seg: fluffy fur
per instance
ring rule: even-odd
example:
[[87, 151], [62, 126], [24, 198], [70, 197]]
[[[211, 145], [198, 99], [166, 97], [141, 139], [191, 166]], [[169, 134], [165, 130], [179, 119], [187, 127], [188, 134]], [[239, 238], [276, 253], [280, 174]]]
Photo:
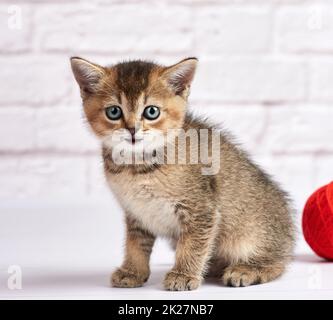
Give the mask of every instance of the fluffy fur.
[[[176, 255], [174, 267], [165, 275], [164, 286], [166, 290], [191, 290], [197, 288], [205, 276], [212, 276], [221, 280], [223, 284], [237, 287], [267, 282], [281, 275], [292, 255], [294, 240], [294, 228], [287, 196], [235, 143], [221, 130], [218, 154], [220, 171], [213, 175], [202, 175], [203, 164], [159, 164], [148, 162], [137, 164], [116, 164], [111, 152], [116, 146], [111, 138], [122, 128], [126, 135], [134, 127], [136, 136], [141, 136], [143, 140], [157, 132], [166, 135], [168, 129], [206, 129], [211, 133], [214, 127], [199, 119], [195, 119], [186, 112], [187, 100], [197, 62], [196, 58], [189, 58], [169, 67], [142, 61], [123, 62], [109, 67], [103, 67], [74, 56], [71, 61], [73, 71], [80, 88], [85, 113], [93, 130], [101, 140], [106, 178], [110, 187], [124, 210], [127, 229], [125, 258], [122, 266], [112, 274], [111, 281], [114, 287], [141, 287], [150, 275], [149, 260], [155, 238], [160, 236], [169, 238], [175, 245]], [[162, 112], [158, 119], [151, 121], [142, 118], [143, 109], [149, 105], [157, 105]], [[105, 108], [111, 105], [119, 105], [123, 112], [122, 118], [111, 122], [105, 115]], [[157, 140], [153, 148], [163, 148], [162, 141]], [[200, 139], [197, 152], [202, 147]], [[134, 148], [128, 143], [127, 148]]]

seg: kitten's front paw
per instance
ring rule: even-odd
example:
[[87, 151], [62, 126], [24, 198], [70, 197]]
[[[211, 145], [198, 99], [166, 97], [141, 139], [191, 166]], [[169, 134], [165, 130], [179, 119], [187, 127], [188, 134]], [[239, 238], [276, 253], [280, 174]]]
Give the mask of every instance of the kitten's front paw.
[[132, 273], [127, 270], [120, 268], [113, 272], [113, 273], [111, 277], [111, 285], [114, 287], [124, 288], [128, 288], [141, 287], [147, 279], [148, 277], [139, 276], [139, 275]]
[[166, 290], [173, 291], [184, 291], [197, 289], [201, 283], [199, 279], [182, 274], [175, 271], [171, 271], [167, 273], [163, 283]]

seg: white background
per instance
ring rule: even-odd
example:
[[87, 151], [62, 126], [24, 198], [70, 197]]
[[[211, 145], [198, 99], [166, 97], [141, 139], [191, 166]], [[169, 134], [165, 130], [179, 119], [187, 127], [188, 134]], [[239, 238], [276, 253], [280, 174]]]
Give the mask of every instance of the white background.
[[[152, 279], [143, 289], [123, 290], [108, 288], [109, 272], [121, 262], [123, 237], [122, 213], [106, 187], [102, 174], [98, 143], [84, 124], [78, 89], [71, 74], [68, 58], [72, 55], [79, 55], [104, 65], [128, 58], [149, 58], [164, 64], [173, 63], [187, 56], [198, 56], [200, 63], [191, 93], [191, 108], [198, 114], [206, 114], [232, 131], [257, 162], [273, 175], [293, 197], [300, 222], [302, 209], [307, 198], [316, 188], [333, 180], [333, 59], [333, 1], [280, 0], [212, 1], [197, 0], [165, 1], [82, 1], [78, 0], [60, 1], [19, 0], [14, 7], [12, 1], [2, 0], [0, 4], [0, 147], [0, 297], [43, 297], [156, 298], [193, 297], [221, 298], [238, 297], [333, 297], [332, 265], [315, 258], [304, 242], [300, 230], [296, 260], [284, 278], [266, 285], [242, 289], [232, 289], [209, 283], [194, 293], [174, 294], [162, 291], [161, 282], [164, 274], [172, 265], [173, 254], [162, 240], [156, 245], [152, 260]], [[22, 268], [23, 290], [8, 290], [8, 267], [18, 265]], [[22, 19], [13, 18], [18, 11]]]

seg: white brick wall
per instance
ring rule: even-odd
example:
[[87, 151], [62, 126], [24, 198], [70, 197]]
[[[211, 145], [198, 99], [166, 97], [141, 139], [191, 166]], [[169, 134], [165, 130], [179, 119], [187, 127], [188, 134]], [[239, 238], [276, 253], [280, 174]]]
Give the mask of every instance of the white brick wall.
[[89, 127], [83, 114], [83, 110], [79, 104], [76, 106], [70, 106], [54, 108], [41, 108], [36, 114], [36, 118], [37, 148], [41, 150], [50, 149], [62, 152], [88, 152], [90, 151], [95, 152], [98, 147], [98, 144]]
[[269, 51], [270, 47], [272, 23], [273, 23], [272, 10], [266, 7], [259, 7], [250, 8], [234, 7], [230, 8], [213, 5], [211, 6], [205, 6], [199, 10], [195, 10], [194, 22], [195, 44], [195, 49], [198, 54], [216, 55], [227, 54], [247, 54], [264, 53]]
[[192, 98], [204, 101], [216, 101], [232, 103], [277, 102], [281, 102], [286, 101], [291, 102], [304, 100], [306, 95], [306, 77], [305, 73], [306, 69], [304, 63], [297, 61], [290, 61], [283, 59], [274, 59], [256, 56], [255, 58], [216, 58], [202, 61], [197, 76], [197, 80], [194, 84]]
[[14, 155], [2, 156], [0, 164], [1, 184], [0, 193], [0, 197], [5, 199], [36, 198], [61, 199], [69, 195], [77, 195], [82, 197], [87, 191], [88, 182], [87, 179], [87, 160], [82, 157], [68, 156], [53, 154], [46, 155], [42, 154], [31, 155], [27, 154], [25, 155]]
[[333, 27], [333, 7], [320, 5], [320, 1], [309, 1], [312, 5], [305, 6], [287, 6], [282, 8], [277, 11], [277, 26], [279, 50], [291, 53], [293, 52], [297, 53], [308, 52], [320, 53], [331, 52], [333, 49], [333, 41], [332, 37]]
[[[307, 196], [314, 188], [333, 179], [333, 2], [326, 0], [172, 0], [156, 1], [120, 0], [106, 1], [71, 0], [65, 1], [18, 0], [15, 5], [12, 0], [2, 0], [0, 6], [0, 182], [0, 198], [5, 200], [73, 197], [79, 199], [89, 197], [105, 198], [106, 192], [101, 172], [98, 144], [83, 122], [79, 92], [70, 71], [68, 57], [73, 54], [85, 56], [102, 64], [129, 58], [147, 58], [166, 63], [172, 63], [186, 56], [198, 56], [201, 61], [192, 91], [191, 106], [198, 113], [204, 113], [224, 123], [266, 169], [275, 175], [295, 197], [297, 206], [301, 208]], [[16, 29], [13, 11], [21, 10], [21, 28]]]
[[333, 81], [333, 62], [331, 56], [326, 59], [323, 58], [319, 59], [313, 59], [310, 64], [310, 75], [311, 73], [310, 82], [310, 89], [309, 96], [312, 101], [319, 101], [323, 103], [326, 101], [329, 103], [333, 100], [333, 92], [331, 84]]
[[20, 54], [1, 55], [0, 62], [2, 66], [0, 76], [1, 89], [0, 102], [2, 106], [6, 106], [16, 104], [28, 105], [33, 105], [37, 107], [46, 106], [50, 106], [56, 103], [62, 104], [70, 92], [71, 85], [71, 81], [67, 57], [50, 57], [40, 54], [28, 53], [24, 55]]

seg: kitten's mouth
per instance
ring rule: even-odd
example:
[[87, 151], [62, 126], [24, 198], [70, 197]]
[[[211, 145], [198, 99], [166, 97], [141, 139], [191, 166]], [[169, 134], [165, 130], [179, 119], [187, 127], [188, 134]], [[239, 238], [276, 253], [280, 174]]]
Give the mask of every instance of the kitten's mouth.
[[139, 137], [135, 137], [133, 136], [129, 138], [125, 138], [124, 140], [132, 144], [134, 144], [143, 140], [143, 138]]

